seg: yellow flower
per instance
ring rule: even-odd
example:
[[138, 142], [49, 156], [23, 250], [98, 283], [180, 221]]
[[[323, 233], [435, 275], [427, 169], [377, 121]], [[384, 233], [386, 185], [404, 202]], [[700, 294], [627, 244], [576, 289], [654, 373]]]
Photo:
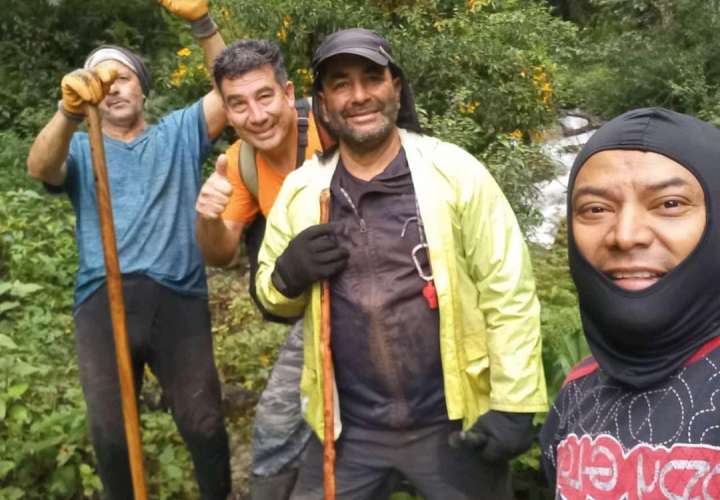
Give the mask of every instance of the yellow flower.
[[268, 356], [264, 354], [263, 354], [259, 356], [259, 361], [262, 366], [266, 367], [270, 364], [270, 360]]
[[469, 11], [474, 12], [491, 3], [492, 0], [466, 0], [466, 6]]
[[529, 132], [530, 137], [533, 142], [540, 142], [543, 138], [543, 133], [541, 130], [535, 129], [531, 129]]
[[289, 29], [291, 25], [291, 18], [287, 15], [283, 17], [281, 29], [276, 33], [277, 37], [282, 43], [287, 41]]
[[183, 47], [176, 52], [178, 56], [182, 57], [186, 57], [190, 56], [192, 52], [191, 49], [187, 48], [188, 47]]
[[311, 87], [313, 82], [313, 77], [311, 69], [301, 68], [296, 70], [298, 76], [300, 81], [300, 85], [302, 89], [302, 93], [305, 94], [309, 91]]
[[466, 104], [462, 103], [458, 104], [458, 109], [461, 114], [471, 115], [476, 111], [480, 104], [480, 101], [472, 101]]
[[170, 78], [170, 82], [172, 86], [178, 87], [182, 82], [184, 78], [188, 72], [187, 66], [183, 64], [179, 64], [178, 66], [172, 74]]

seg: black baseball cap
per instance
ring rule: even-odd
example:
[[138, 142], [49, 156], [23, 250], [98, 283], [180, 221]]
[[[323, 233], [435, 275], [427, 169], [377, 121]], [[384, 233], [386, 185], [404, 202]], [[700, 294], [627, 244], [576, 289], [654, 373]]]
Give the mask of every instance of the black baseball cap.
[[373, 31], [362, 28], [352, 28], [336, 32], [326, 37], [316, 51], [312, 61], [312, 67], [317, 77], [321, 64], [329, 58], [341, 54], [351, 54], [363, 57], [381, 66], [387, 66], [394, 61], [392, 57], [389, 42]]

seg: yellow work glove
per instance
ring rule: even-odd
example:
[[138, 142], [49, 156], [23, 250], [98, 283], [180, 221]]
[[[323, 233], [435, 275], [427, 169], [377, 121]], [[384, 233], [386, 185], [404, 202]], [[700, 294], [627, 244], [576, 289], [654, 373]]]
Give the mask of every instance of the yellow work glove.
[[111, 86], [117, 75], [117, 71], [101, 64], [90, 70], [78, 69], [64, 76], [61, 82], [62, 100], [62, 106], [64, 111], [73, 115], [81, 115], [85, 114], [85, 107], [87, 103], [96, 105], [102, 101], [109, 91]]
[[169, 12], [190, 22], [195, 21], [207, 15], [209, 9], [208, 4], [208, 0], [158, 0], [161, 5]]

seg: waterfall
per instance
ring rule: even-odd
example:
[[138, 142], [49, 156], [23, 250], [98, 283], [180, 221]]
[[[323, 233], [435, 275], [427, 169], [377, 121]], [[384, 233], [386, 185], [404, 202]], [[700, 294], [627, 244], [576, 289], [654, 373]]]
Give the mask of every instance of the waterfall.
[[553, 179], [543, 182], [538, 185], [541, 194], [538, 200], [539, 208], [543, 218], [542, 223], [535, 228], [530, 240], [545, 247], [549, 247], [553, 244], [557, 229], [565, 217], [566, 211], [566, 198], [569, 173], [577, 153], [593, 134], [596, 129], [591, 126], [590, 120], [581, 116], [569, 115], [558, 120], [562, 130], [562, 135], [558, 138], [549, 139], [542, 144], [543, 151], [559, 164], [559, 175]]

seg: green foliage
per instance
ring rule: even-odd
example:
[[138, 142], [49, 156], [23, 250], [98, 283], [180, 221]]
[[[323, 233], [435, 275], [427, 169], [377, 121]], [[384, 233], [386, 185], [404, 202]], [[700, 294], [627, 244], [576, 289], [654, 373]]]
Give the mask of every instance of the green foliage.
[[97, 477], [85, 464], [90, 461], [90, 448], [86, 435], [84, 403], [77, 381], [77, 368], [70, 362], [74, 357], [69, 310], [71, 297], [68, 293], [73, 281], [74, 261], [71, 220], [65, 202], [45, 199], [35, 191], [20, 189], [0, 194], [0, 254], [3, 278], [0, 282], [0, 426], [0, 498], [12, 498], [22, 492], [21, 498], [71, 498], [79, 491], [94, 492]]
[[581, 326], [576, 292], [567, 268], [566, 231], [562, 228], [553, 247], [548, 250], [538, 246], [531, 246], [531, 252], [539, 297], [542, 306], [541, 317], [541, 328], [543, 336], [543, 359], [548, 388], [548, 394], [551, 401], [555, 398], [566, 375], [574, 365], [590, 353]]
[[89, 52], [102, 43], [120, 44], [136, 50], [147, 57], [153, 58], [157, 51], [164, 51], [168, 45], [177, 44], [177, 35], [166, 30], [160, 7], [146, 0], [131, 0], [107, 2], [103, 0], [23, 0], [3, 3], [3, 15], [0, 21], [0, 121], [0, 129], [11, 128], [22, 135], [33, 136], [56, 110], [60, 80], [64, 74], [80, 66]]
[[289, 325], [265, 322], [247, 294], [247, 275], [244, 269], [235, 269], [231, 271], [213, 274], [210, 280], [210, 286], [214, 292], [211, 301], [211, 308], [213, 319], [213, 330], [216, 341], [215, 352], [222, 378], [227, 383], [239, 384], [249, 391], [259, 392], [264, 388], [277, 356], [277, 352], [289, 330]]
[[632, 0], [588, 0], [595, 13], [584, 20], [585, 28], [566, 72], [559, 77], [559, 97], [565, 106], [578, 106], [608, 118], [632, 108], [644, 106], [662, 106], [689, 113], [720, 125], [720, 48], [708, 40], [714, 40], [720, 27], [720, 5], [717, 1], [693, 0]]
[[526, 233], [532, 234], [534, 226], [543, 220], [536, 203], [539, 195], [538, 183], [554, 177], [557, 173], [557, 165], [535, 146], [527, 144], [509, 135], [501, 135], [483, 152], [482, 159], [502, 189], [505, 195], [511, 202], [518, 219]]

